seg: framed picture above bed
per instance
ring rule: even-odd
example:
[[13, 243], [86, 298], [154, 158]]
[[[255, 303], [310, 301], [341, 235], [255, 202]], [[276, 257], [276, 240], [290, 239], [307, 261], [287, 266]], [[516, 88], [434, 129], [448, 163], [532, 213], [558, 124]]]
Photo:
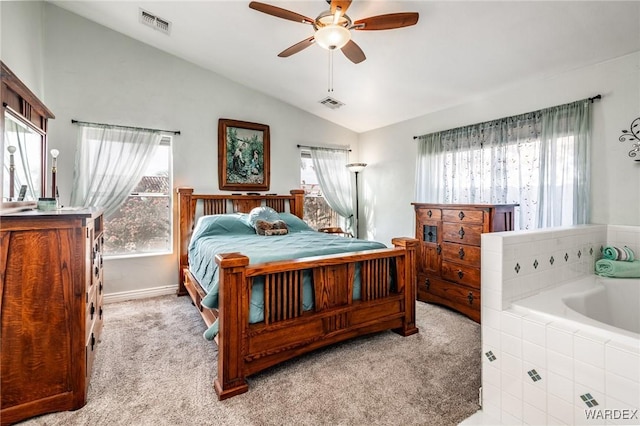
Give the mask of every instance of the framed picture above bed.
[[219, 119], [218, 128], [218, 172], [219, 186], [220, 190], [257, 191], [269, 191], [270, 179], [270, 134], [268, 125], [228, 119]]

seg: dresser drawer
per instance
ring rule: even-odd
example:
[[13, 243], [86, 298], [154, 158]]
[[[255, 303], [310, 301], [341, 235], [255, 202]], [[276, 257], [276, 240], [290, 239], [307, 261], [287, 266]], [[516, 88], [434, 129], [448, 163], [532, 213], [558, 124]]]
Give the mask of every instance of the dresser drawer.
[[100, 281], [96, 294], [96, 307], [97, 305], [95, 316], [94, 328], [94, 332], [96, 339], [100, 338], [104, 320], [104, 313], [103, 309], [104, 303], [104, 294], [102, 290], [102, 284]]
[[479, 290], [480, 288], [480, 280], [481, 276], [479, 268], [443, 261], [442, 264], [442, 278], [472, 287]]
[[85, 308], [85, 338], [89, 339], [88, 338], [90, 334], [93, 330], [94, 325], [97, 315], [98, 310], [97, 297], [97, 286], [95, 285], [90, 288], [90, 291], [87, 295], [87, 302]]
[[440, 209], [432, 208], [416, 208], [416, 219], [421, 222], [436, 221], [441, 220], [442, 216], [442, 212]]
[[87, 392], [89, 386], [93, 363], [94, 363], [97, 346], [97, 337], [94, 333], [93, 329], [91, 329], [88, 334], [88, 336], [85, 345], [85, 375], [84, 373], [85, 381], [85, 392]]
[[472, 210], [458, 209], [454, 210], [444, 209], [442, 215], [443, 221], [451, 222], [466, 223], [483, 223], [484, 217], [484, 212], [481, 210]]
[[480, 322], [480, 309], [481, 305], [480, 290], [429, 276], [421, 278], [418, 284], [418, 300], [431, 303], [435, 303], [447, 306], [460, 312], [477, 322]]
[[480, 261], [481, 251], [480, 247], [461, 244], [457, 244], [448, 242], [442, 243], [442, 260], [474, 267], [480, 267]]
[[481, 241], [481, 236], [483, 228], [481, 224], [453, 223], [443, 222], [443, 240], [453, 242], [466, 244], [479, 246]]

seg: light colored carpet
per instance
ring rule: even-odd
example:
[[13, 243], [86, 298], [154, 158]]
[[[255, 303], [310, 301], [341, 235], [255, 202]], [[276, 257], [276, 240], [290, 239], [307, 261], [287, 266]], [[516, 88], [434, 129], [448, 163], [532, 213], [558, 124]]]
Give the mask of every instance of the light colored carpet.
[[212, 384], [216, 367], [217, 348], [201, 337], [206, 327], [187, 297], [165, 296], [105, 305], [105, 323], [94, 366], [87, 405], [80, 410], [45, 415], [24, 422], [29, 425], [269, 425], [413, 425], [455, 425], [479, 409], [478, 392], [480, 385], [480, 326], [463, 316], [443, 308], [418, 302], [417, 319], [419, 334], [407, 337], [388, 332], [362, 337], [300, 357], [248, 378], [249, 392], [221, 402], [217, 400]]

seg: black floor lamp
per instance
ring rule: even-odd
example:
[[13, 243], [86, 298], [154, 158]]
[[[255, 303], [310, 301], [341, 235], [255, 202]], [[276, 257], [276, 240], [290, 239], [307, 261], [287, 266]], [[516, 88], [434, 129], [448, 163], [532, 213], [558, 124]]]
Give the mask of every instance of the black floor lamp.
[[359, 203], [358, 180], [358, 173], [362, 171], [368, 165], [365, 163], [352, 163], [345, 165], [351, 172], [355, 173], [355, 181], [356, 203], [356, 238], [359, 238]]

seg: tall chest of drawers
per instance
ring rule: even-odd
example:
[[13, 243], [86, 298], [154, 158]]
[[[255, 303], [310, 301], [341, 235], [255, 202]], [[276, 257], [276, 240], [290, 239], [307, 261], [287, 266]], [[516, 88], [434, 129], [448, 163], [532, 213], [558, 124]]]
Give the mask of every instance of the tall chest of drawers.
[[480, 272], [480, 246], [482, 233], [514, 230], [514, 208], [518, 205], [458, 204], [440, 204], [412, 203], [415, 209], [416, 225], [416, 237], [420, 242], [417, 266], [417, 275], [418, 279], [417, 296], [418, 300], [447, 306], [466, 315], [475, 321], [480, 323], [480, 291], [481, 287]]
[[51, 212], [32, 211], [0, 215], [1, 355], [1, 370], [2, 378], [0, 417], [2, 424], [11, 424], [30, 417], [50, 412], [78, 409], [85, 405], [93, 361], [103, 322], [103, 269], [102, 265], [103, 221], [102, 212], [95, 210], [60, 210]]

